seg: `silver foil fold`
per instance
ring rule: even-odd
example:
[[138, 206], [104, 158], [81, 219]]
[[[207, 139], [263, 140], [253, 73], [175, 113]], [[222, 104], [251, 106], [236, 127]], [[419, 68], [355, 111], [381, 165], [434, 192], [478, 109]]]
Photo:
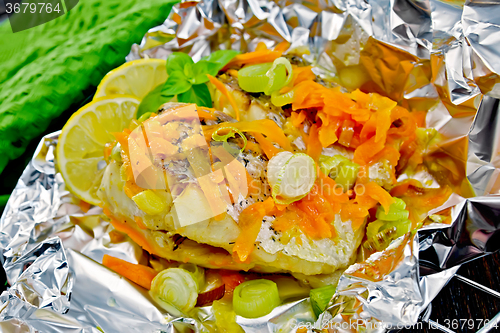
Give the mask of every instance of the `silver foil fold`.
[[[266, 317], [250, 320], [238, 317], [237, 322], [248, 332], [294, 332], [300, 327], [346, 332], [360, 330], [362, 325], [368, 331], [381, 332], [407, 324], [413, 324], [463, 263], [499, 250], [500, 210], [499, 110], [500, 86], [500, 7], [497, 3], [478, 0], [462, 2], [429, 0], [347, 0], [309, 1], [207, 0], [202, 2], [186, 1], [175, 6], [163, 24], [150, 30], [139, 45], [133, 45], [127, 60], [149, 57], [166, 59], [173, 51], [188, 52], [196, 61], [218, 49], [236, 49], [250, 52], [262, 41], [270, 48], [284, 41], [289, 42], [291, 50], [300, 48], [309, 50], [307, 58], [320, 76], [335, 77], [343, 66], [362, 64], [370, 75], [372, 90], [390, 97], [412, 111], [427, 110], [426, 125], [437, 129], [444, 139], [428, 152], [429, 158], [447, 162], [441, 170], [455, 192], [445, 204], [429, 214], [451, 207], [453, 221], [451, 225], [427, 224], [412, 237], [406, 236], [394, 241], [387, 249], [351, 266], [342, 276], [329, 307], [316, 321], [308, 299], [282, 305]], [[117, 243], [111, 242], [109, 232], [112, 227], [100, 217], [102, 210], [95, 206], [85, 213], [65, 187], [53, 161], [58, 132], [45, 136], [19, 181], [0, 220], [0, 256], [11, 287], [0, 296], [0, 329], [5, 331], [34, 332], [159, 332], [210, 331], [214, 326], [210, 307], [200, 308], [193, 318], [174, 318], [156, 307], [145, 291], [99, 264], [106, 253], [134, 262], [144, 261], [142, 249], [129, 240]], [[349, 314], [352, 322], [346, 322], [341, 315]]]

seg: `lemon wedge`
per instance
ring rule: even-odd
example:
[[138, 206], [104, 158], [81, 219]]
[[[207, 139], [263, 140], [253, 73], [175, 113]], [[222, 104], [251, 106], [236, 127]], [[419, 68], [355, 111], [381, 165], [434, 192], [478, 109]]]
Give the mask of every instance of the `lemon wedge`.
[[101, 202], [96, 194], [100, 184], [106, 163], [104, 159], [104, 149], [106, 144], [114, 141], [113, 132], [120, 132], [129, 125], [130, 121], [135, 118], [140, 100], [133, 96], [119, 96], [115, 95], [96, 99], [84, 106], [75, 113], [71, 117], [63, 128], [58, 140], [56, 153], [58, 167], [65, 181], [67, 188], [75, 195], [86, 202], [96, 205]]
[[108, 73], [102, 80], [97, 89], [94, 99], [101, 97], [113, 95], [125, 95], [134, 96], [141, 100], [151, 91], [160, 84], [165, 83], [167, 79], [166, 64], [166, 60], [156, 59], [139, 59], [124, 64]]

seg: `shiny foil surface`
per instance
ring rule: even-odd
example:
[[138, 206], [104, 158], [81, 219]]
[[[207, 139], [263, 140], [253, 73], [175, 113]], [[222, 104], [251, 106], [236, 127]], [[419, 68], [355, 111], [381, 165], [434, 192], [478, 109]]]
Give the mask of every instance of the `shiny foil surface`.
[[[202, 2], [188, 1], [176, 5], [164, 23], [150, 30], [139, 45], [133, 45], [127, 61], [143, 57], [164, 58], [174, 51], [188, 52], [195, 61], [217, 49], [235, 49], [251, 52], [260, 41], [271, 47], [284, 40], [291, 44], [290, 50], [308, 50], [307, 60], [313, 64], [316, 74], [326, 78], [335, 78], [342, 67], [362, 64], [370, 76], [371, 90], [390, 97], [410, 110], [428, 110], [426, 125], [437, 129], [443, 139], [427, 151], [427, 158], [436, 161], [443, 179], [454, 191], [448, 201], [428, 215], [448, 209], [452, 218], [451, 224], [435, 223], [428, 219], [414, 236], [406, 235], [396, 240], [384, 251], [375, 253], [348, 268], [341, 277], [337, 289], [328, 309], [316, 320], [307, 299], [281, 305], [265, 317], [254, 319], [236, 318], [245, 332], [294, 332], [300, 327], [341, 332], [368, 331], [381, 332], [407, 324], [413, 324], [463, 263], [500, 249], [500, 215], [500, 120], [498, 115], [500, 92], [500, 5], [494, 2], [477, 1], [361, 0], [262, 1], [252, 0], [207, 0]], [[102, 217], [100, 207], [92, 207], [87, 212], [67, 190], [56, 168], [54, 154], [59, 132], [45, 136], [23, 174], [6, 207], [0, 222], [1, 259], [11, 287], [0, 295], [0, 330], [10, 332], [202, 332], [213, 330], [214, 318], [210, 307], [197, 308], [192, 318], [174, 318], [154, 305], [147, 292], [101, 265], [103, 255], [108, 254], [136, 263], [145, 261], [142, 249], [128, 239], [117, 243], [111, 242], [109, 231], [113, 229]]]

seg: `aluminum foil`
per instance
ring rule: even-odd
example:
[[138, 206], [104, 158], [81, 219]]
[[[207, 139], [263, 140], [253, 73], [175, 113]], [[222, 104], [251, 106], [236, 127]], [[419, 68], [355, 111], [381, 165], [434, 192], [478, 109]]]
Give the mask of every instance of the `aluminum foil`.
[[[177, 5], [163, 24], [150, 30], [139, 45], [134, 45], [127, 61], [143, 57], [165, 58], [173, 51], [188, 52], [195, 61], [217, 49], [253, 50], [260, 41], [271, 47], [282, 41], [290, 42], [291, 49], [306, 49], [318, 75], [334, 78], [344, 66], [362, 64], [371, 77], [370, 89], [390, 97], [412, 111], [427, 110], [426, 125], [437, 129], [444, 139], [428, 152], [427, 158], [439, 161], [441, 178], [455, 191], [446, 203], [428, 214], [451, 208], [452, 225], [428, 223], [412, 237], [408, 235], [392, 242], [387, 249], [349, 267], [340, 278], [336, 293], [328, 309], [315, 321], [308, 299], [282, 305], [261, 319], [236, 319], [246, 332], [294, 332], [300, 327], [346, 332], [363, 330], [380, 332], [415, 322], [424, 311], [462, 263], [498, 250], [500, 222], [499, 134], [500, 62], [500, 6], [494, 2], [470, 1], [463, 3], [457, 1], [381, 0], [367, 1], [355, 0], [307, 1], [207, 0], [202, 2], [187, 1]], [[174, 318], [155, 306], [145, 291], [99, 264], [106, 253], [133, 262], [145, 261], [142, 249], [128, 239], [114, 243], [108, 234], [112, 227], [102, 219], [100, 207], [93, 207], [87, 211], [65, 188], [64, 182], [55, 167], [54, 152], [59, 133], [53, 133], [43, 139], [12, 195], [0, 221], [0, 237], [1, 259], [11, 287], [0, 295], [0, 330], [12, 332], [200, 332], [213, 330], [213, 318], [210, 307], [201, 308], [190, 318]]]

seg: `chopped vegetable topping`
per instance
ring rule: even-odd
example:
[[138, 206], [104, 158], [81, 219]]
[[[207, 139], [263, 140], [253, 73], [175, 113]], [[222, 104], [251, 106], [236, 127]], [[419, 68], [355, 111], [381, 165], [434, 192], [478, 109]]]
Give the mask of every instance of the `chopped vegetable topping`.
[[257, 318], [268, 314], [281, 303], [276, 283], [272, 281], [263, 279], [245, 281], [236, 287], [233, 294], [233, 303], [235, 314], [248, 318]]
[[197, 281], [190, 272], [180, 268], [168, 268], [159, 273], [152, 281], [150, 293], [151, 297], [163, 308], [167, 311], [175, 315], [189, 312], [191, 310], [195, 307], [198, 295], [199, 286]]
[[105, 254], [103, 258], [103, 265], [134, 282], [146, 289], [151, 289], [151, 284], [157, 273], [153, 268], [143, 265], [137, 264], [133, 264], [121, 259], [111, 256]]
[[325, 311], [329, 303], [336, 291], [336, 286], [326, 286], [310, 290], [310, 299], [313, 310], [316, 316], [318, 316]]
[[280, 152], [271, 159], [268, 164], [267, 178], [272, 190], [272, 195], [276, 203], [287, 205], [300, 199], [307, 195], [314, 184], [316, 177], [316, 165], [313, 159], [308, 155], [301, 153]]

